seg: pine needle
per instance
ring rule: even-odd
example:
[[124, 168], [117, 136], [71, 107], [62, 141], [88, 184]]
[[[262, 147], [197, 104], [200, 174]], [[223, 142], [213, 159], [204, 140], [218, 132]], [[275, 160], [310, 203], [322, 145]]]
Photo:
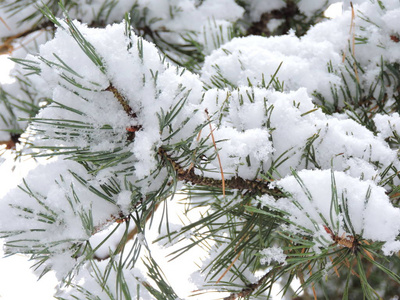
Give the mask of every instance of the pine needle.
[[224, 174], [220, 157], [218, 151], [215, 141], [215, 139], [213, 133], [214, 129], [212, 127], [209, 116], [207, 108], [206, 110], [205, 108], [205, 112], [207, 116], [208, 122], [209, 120], [210, 132], [212, 140], [216, 153], [220, 168], [221, 173], [222, 185], [223, 197], [225, 197], [225, 183]]
[[227, 274], [234, 264], [238, 259], [240, 257], [242, 250], [240, 251], [239, 252], [235, 258], [231, 263], [229, 266], [216, 282], [218, 284], [226, 274]]
[[[201, 135], [202, 131], [202, 130], [201, 128], [196, 139], [197, 144], [200, 140]], [[194, 161], [192, 161], [188, 169], [189, 172], [194, 166]], [[197, 152], [197, 150], [195, 150], [193, 154], [193, 156], [195, 156]]]
[[[355, 15], [354, 8], [352, 2], [350, 2], [351, 8], [351, 19], [349, 35], [351, 36], [351, 53], [353, 57], [354, 60], [353, 67], [355, 74], [355, 76], [358, 84], [360, 81], [358, 73], [357, 64], [355, 60]], [[346, 54], [344, 50], [343, 52], [342, 59], [342, 63], [344, 63], [345, 62]], [[350, 36], [349, 38], [349, 43], [350, 41]]]
[[[355, 57], [355, 24], [354, 19], [355, 21], [355, 15], [354, 8], [352, 2], [350, 2], [352, 14], [351, 13], [351, 17], [350, 34], [352, 39], [351, 44], [351, 49], [353, 57]], [[355, 73], [356, 78], [358, 83], [360, 82], [357, 67], [356, 63], [354, 60], [353, 66]]]
[[[333, 265], [333, 267], [334, 270], [338, 278], [340, 278], [340, 275], [337, 268], [335, 268], [337, 267]], [[331, 256], [329, 256], [329, 258], [332, 263], [333, 264], [333, 260]]]
[[2, 17], [0, 17], [0, 21], [4, 24], [9, 31], [11, 31], [11, 29]]
[[[314, 281], [312, 284], [312, 288], [314, 299], [315, 300], [317, 300], [317, 296], [315, 288]], [[312, 276], [312, 270], [311, 265], [308, 265], [310, 276]]]

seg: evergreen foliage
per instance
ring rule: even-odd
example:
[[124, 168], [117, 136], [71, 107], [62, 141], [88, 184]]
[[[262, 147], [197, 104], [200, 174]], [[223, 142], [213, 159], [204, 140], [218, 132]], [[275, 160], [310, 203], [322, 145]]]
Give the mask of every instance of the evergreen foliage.
[[[59, 282], [54, 298], [59, 299], [183, 299], [189, 298], [262, 299], [274, 298], [277, 288], [282, 299], [387, 299], [400, 295], [400, 181], [399, 138], [400, 68], [400, 3], [394, 0], [356, 1], [344, 4], [342, 16], [331, 20], [324, 17], [325, 8], [338, 1], [187, 0], [161, 1], [130, 0], [56, 1], [0, 1], [0, 51], [16, 63], [11, 76], [16, 80], [0, 86], [0, 137], [4, 159], [14, 160], [17, 167], [22, 159], [37, 160], [37, 166], [3, 197], [0, 203], [0, 233], [7, 255], [28, 254], [39, 278], [53, 270]], [[165, 271], [160, 254], [154, 249], [164, 246], [169, 266], [180, 272], [182, 257], [191, 258], [199, 267], [189, 280], [195, 285], [191, 294], [182, 294]], [[181, 224], [172, 219], [178, 213]]]

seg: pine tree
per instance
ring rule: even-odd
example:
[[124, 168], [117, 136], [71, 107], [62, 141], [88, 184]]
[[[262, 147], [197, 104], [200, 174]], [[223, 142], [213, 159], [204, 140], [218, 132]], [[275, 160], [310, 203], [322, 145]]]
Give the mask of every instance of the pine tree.
[[[36, 160], [38, 165], [0, 201], [0, 232], [7, 256], [19, 253], [29, 255], [39, 278], [54, 270], [60, 283], [54, 297], [60, 299], [185, 299], [190, 295], [181, 295], [164, 268], [173, 268], [178, 274], [186, 267], [175, 262], [184, 257], [197, 263], [198, 267], [190, 279], [197, 286], [190, 296], [231, 299], [269, 299], [277, 288], [282, 299], [388, 299], [400, 295], [400, 180], [399, 139], [400, 117], [400, 4], [397, 0], [358, 1], [344, 3], [342, 16], [326, 20], [324, 10], [335, 1], [190, 0], [156, 1], [146, 0], [58, 1], [3, 0], [0, 4], [0, 54], [9, 54], [16, 65], [12, 73], [15, 82], [0, 85], [0, 139], [3, 145], [2, 156], [20, 166], [27, 160]], [[161, 267], [162, 256], [154, 251], [155, 244], [163, 246], [169, 262]], [[170, 219], [178, 212], [181, 223]]]

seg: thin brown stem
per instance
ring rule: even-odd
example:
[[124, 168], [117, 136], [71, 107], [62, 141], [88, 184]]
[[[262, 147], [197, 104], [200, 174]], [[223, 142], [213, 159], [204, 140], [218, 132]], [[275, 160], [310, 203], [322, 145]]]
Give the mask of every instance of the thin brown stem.
[[212, 127], [210, 120], [209, 113], [208, 115], [208, 111], [206, 108], [205, 112], [207, 116], [208, 122], [209, 120], [210, 132], [212, 140], [216, 153], [218, 161], [220, 167], [221, 175], [221, 179], [223, 195], [225, 198], [225, 183], [224, 174], [221, 161], [216, 144], [213, 132], [214, 130]]
[[[129, 105], [127, 101], [123, 95], [119, 92], [117, 88], [115, 88], [111, 83], [106, 89], [106, 91], [112, 92], [114, 96], [121, 105], [128, 116], [134, 119], [138, 117], [136, 114]], [[127, 140], [129, 141], [133, 141], [135, 137], [135, 132], [139, 131], [142, 127], [141, 125], [138, 125], [134, 126], [130, 126], [126, 127], [127, 135]]]
[[106, 91], [108, 91], [112, 92], [114, 96], [122, 106], [124, 110], [127, 114], [129, 116], [136, 118], [136, 113], [134, 113], [132, 109], [129, 105], [127, 101], [123, 95], [119, 92], [117, 88], [115, 88], [111, 83], [106, 89]]
[[[16, 40], [25, 37], [34, 32], [45, 30], [54, 30], [54, 24], [49, 21], [41, 24], [37, 26], [22, 32], [18, 33], [14, 35], [3, 38], [3, 42], [0, 46], [0, 55], [3, 54], [8, 54], [12, 53], [15, 49], [12, 45]], [[8, 26], [3, 20], [2, 22], [8, 27]], [[0, 18], [1, 21], [3, 19], [1, 18]]]
[[[198, 185], [214, 187], [222, 187], [222, 181], [220, 180], [206, 177], [195, 174], [194, 168], [185, 169], [176, 162], [173, 159], [167, 152], [164, 148], [159, 148], [158, 154], [165, 160], [166, 160], [172, 165], [175, 170], [177, 174], [177, 179], [183, 181]], [[225, 180], [225, 187], [231, 189], [237, 189], [243, 191], [249, 191], [254, 194], [266, 194], [282, 196], [282, 192], [276, 188], [271, 188], [270, 183], [271, 182], [255, 180], [250, 180], [244, 179], [240, 177], [235, 177], [230, 179]]]
[[262, 276], [256, 283], [247, 285], [246, 287], [239, 292], [229, 294], [231, 295], [229, 296], [224, 298], [224, 300], [235, 300], [235, 299], [248, 297], [250, 295], [262, 285], [269, 277], [273, 275], [276, 270], [278, 270], [279, 267], [271, 270]]
[[6, 141], [0, 141], [0, 146], [2, 145], [6, 145], [6, 149], [15, 149], [17, 143], [19, 143], [20, 134], [10, 134], [10, 140]]

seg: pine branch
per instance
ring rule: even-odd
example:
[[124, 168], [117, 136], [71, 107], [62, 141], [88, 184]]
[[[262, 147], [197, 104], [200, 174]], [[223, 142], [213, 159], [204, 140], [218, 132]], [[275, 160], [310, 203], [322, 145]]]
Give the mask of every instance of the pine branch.
[[[178, 180], [189, 182], [195, 185], [200, 185], [214, 187], [222, 187], [223, 183], [222, 180], [219, 180], [202, 176], [196, 175], [193, 168], [185, 169], [173, 160], [173, 158], [168, 154], [166, 150], [160, 147], [158, 153], [163, 159], [167, 160], [174, 168], [176, 172]], [[225, 181], [225, 187], [232, 189], [237, 189], [243, 191], [247, 190], [254, 194], [263, 194], [282, 195], [282, 193], [279, 189], [271, 187], [269, 182], [254, 180], [248, 180], [240, 177], [236, 177]], [[131, 108], [121, 93], [112, 84], [105, 90], [112, 92], [115, 97], [122, 106], [127, 115], [133, 118], [137, 117], [136, 113]], [[141, 129], [141, 125], [130, 127], [126, 131], [134, 133], [127, 139], [133, 140], [135, 132]]]
[[[121, 95], [117, 88], [115, 88], [111, 83], [106, 89], [106, 91], [112, 92], [114, 96], [122, 106], [127, 115], [132, 118], [135, 119], [137, 118], [137, 115], [129, 105], [124, 96]], [[137, 125], [135, 126], [131, 126], [126, 128], [126, 130], [128, 134], [128, 141], [132, 141], [135, 137], [135, 132], [140, 130], [142, 127], [141, 125]]]
[[[159, 148], [158, 152], [161, 157], [169, 162], [173, 166], [179, 180], [187, 182], [195, 185], [199, 185], [213, 187], [222, 187], [222, 180], [215, 179], [202, 176], [196, 175], [193, 168], [185, 169], [176, 162], [174, 160], [163, 148]], [[231, 179], [225, 180], [225, 187], [232, 189], [237, 189], [243, 191], [248, 191], [254, 194], [265, 194], [278, 195], [282, 196], [282, 192], [276, 188], [271, 188], [270, 182], [261, 181], [255, 180], [250, 180], [244, 179], [240, 177], [236, 177]]]
[[[343, 66], [331, 62], [328, 71], [333, 77], [342, 78], [342, 83], [332, 86], [332, 97], [325, 92], [314, 90], [315, 97], [319, 99], [328, 113], [338, 112], [343, 113], [347, 111], [348, 116], [370, 131], [363, 131], [357, 127], [352, 127], [353, 122], [341, 123], [349, 126], [343, 130], [334, 124], [323, 133], [319, 126], [327, 120], [332, 121], [335, 116], [328, 117], [318, 116], [318, 109], [303, 109], [303, 104], [312, 105], [302, 101], [303, 97], [300, 93], [296, 93], [293, 102], [294, 111], [299, 117], [299, 122], [293, 122], [293, 126], [289, 126], [292, 118], [283, 119], [286, 114], [279, 112], [279, 105], [291, 111], [293, 105], [279, 100], [281, 95], [292, 91], [291, 78], [278, 80], [276, 76], [281, 64], [273, 75], [269, 83], [265, 83], [263, 71], [261, 80], [247, 76], [248, 87], [246, 100], [241, 81], [231, 78], [222, 64], [213, 64], [212, 55], [209, 62], [206, 52], [213, 47], [217, 48], [232, 36], [227, 36], [223, 26], [218, 27], [215, 21], [215, 29], [210, 22], [203, 31], [175, 30], [156, 24], [164, 19], [136, 3], [130, 9], [131, 14], [137, 14], [134, 20], [133, 27], [153, 41], [161, 48], [158, 53], [163, 53], [177, 64], [198, 72], [202, 78], [201, 63], [206, 62], [214, 66], [214, 70], [211, 74], [210, 80], [205, 83], [198, 81], [192, 86], [193, 79], [182, 77], [184, 70], [178, 67], [173, 73], [169, 61], [160, 58], [161, 64], [153, 64], [153, 58], [147, 61], [147, 50], [141, 38], [137, 39], [138, 53], [133, 46], [135, 39], [129, 18], [126, 16], [125, 33], [126, 39], [115, 47], [96, 49], [97, 41], [92, 44], [86, 37], [91, 31], [83, 30], [79, 32], [80, 25], [69, 17], [65, 8], [61, 5], [61, 9], [66, 15], [65, 24], [55, 17], [60, 10], [54, 7], [47, 9], [43, 8], [45, 14], [54, 23], [68, 32], [82, 50], [101, 72], [102, 87], [99, 91], [96, 76], [92, 82], [90, 77], [82, 76], [76, 71], [82, 66], [74, 63], [68, 66], [69, 60], [64, 58], [76, 57], [67, 51], [54, 54], [55, 60], [51, 55], [42, 57], [34, 61], [15, 59], [33, 75], [47, 77], [46, 70], [39, 67], [43, 63], [58, 72], [55, 78], [62, 87], [75, 94], [70, 105], [68, 96], [62, 100], [63, 94], [55, 95], [49, 106], [42, 115], [24, 120], [32, 123], [31, 127], [34, 132], [31, 149], [40, 151], [39, 156], [65, 154], [70, 159], [84, 166], [85, 170], [77, 170], [77, 174], [70, 172], [76, 178], [66, 182], [57, 189], [64, 192], [69, 204], [67, 213], [53, 209], [52, 204], [56, 202], [63, 209], [63, 198], [59, 196], [60, 202], [52, 201], [46, 193], [42, 195], [26, 187], [23, 191], [34, 200], [32, 205], [22, 202], [10, 205], [24, 220], [21, 224], [33, 224], [33, 227], [23, 226], [23, 236], [7, 242], [11, 254], [18, 251], [31, 254], [33, 259], [40, 260], [35, 266], [48, 269], [58, 266], [51, 263], [52, 256], [60, 254], [57, 248], [65, 250], [65, 257], [75, 259], [77, 264], [74, 268], [78, 270], [86, 261], [94, 259], [100, 261], [108, 258], [109, 262], [98, 263], [99, 267], [93, 266], [90, 272], [95, 273], [96, 279], [109, 298], [114, 300], [113, 286], [108, 286], [112, 278], [109, 273], [114, 269], [117, 279], [116, 285], [117, 297], [131, 299], [135, 295], [129, 290], [133, 286], [124, 275], [125, 270], [131, 271], [141, 254], [141, 247], [147, 247], [146, 233], [150, 222], [161, 203], [167, 205], [166, 199], [177, 191], [179, 181], [187, 184], [187, 198], [184, 202], [188, 211], [193, 208], [208, 209], [198, 220], [178, 229], [172, 228], [168, 219], [169, 212], [165, 206], [159, 230], [165, 221], [167, 234], [161, 238], [168, 238], [168, 243], [191, 240], [190, 244], [184, 246], [170, 254], [176, 257], [186, 252], [195, 246], [204, 246], [209, 250], [214, 247], [219, 251], [215, 257], [210, 255], [211, 261], [202, 271], [209, 271], [204, 283], [210, 284], [222, 290], [221, 285], [226, 283], [227, 289], [231, 294], [223, 299], [256, 298], [271, 291], [274, 284], [283, 285], [282, 280], [286, 281], [282, 289], [284, 294], [290, 289], [290, 285], [296, 275], [301, 278], [301, 289], [305, 290], [318, 284], [324, 289], [324, 278], [330, 270], [339, 275], [339, 271], [349, 271], [345, 288], [344, 298], [348, 297], [350, 289], [354, 298], [352, 274], [357, 276], [361, 284], [363, 296], [367, 298], [373, 298], [378, 295], [369, 284], [371, 272], [370, 266], [385, 273], [394, 283], [399, 284], [398, 267], [391, 265], [391, 271], [376, 261], [385, 259], [379, 253], [383, 244], [367, 239], [368, 235], [364, 235], [364, 226], [361, 231], [357, 227], [356, 213], [351, 213], [351, 207], [348, 203], [353, 197], [346, 198], [337, 187], [333, 172], [337, 166], [332, 163], [331, 184], [332, 195], [329, 194], [329, 185], [317, 192], [312, 189], [314, 184], [325, 184], [329, 178], [319, 182], [318, 174], [325, 176], [322, 172], [306, 173], [305, 178], [297, 174], [303, 169], [330, 169], [328, 162], [334, 153], [329, 152], [329, 145], [324, 148], [318, 148], [324, 143], [329, 144], [329, 134], [335, 130], [346, 134], [346, 139], [338, 142], [343, 144], [343, 156], [348, 156], [347, 149], [353, 150], [350, 138], [361, 150], [352, 152], [352, 159], [359, 159], [368, 163], [368, 169], [354, 167], [344, 159], [342, 166], [349, 166], [349, 171], [369, 171], [358, 181], [354, 181], [354, 185], [359, 184], [369, 176], [370, 170], [381, 171], [386, 165], [391, 164], [380, 174], [381, 180], [379, 184], [372, 180], [365, 195], [364, 209], [371, 200], [379, 198], [371, 195], [371, 190], [378, 191], [377, 186], [393, 188], [390, 196], [393, 203], [398, 197], [399, 189], [396, 185], [397, 171], [395, 166], [398, 161], [394, 159], [381, 164], [377, 157], [382, 153], [391, 153], [383, 150], [372, 151], [375, 144], [386, 150], [383, 138], [379, 137], [379, 133], [384, 134], [386, 123], [375, 124], [374, 117], [380, 113], [389, 115], [389, 126], [392, 133], [387, 133], [394, 150], [400, 139], [396, 131], [397, 118], [390, 115], [393, 110], [398, 111], [399, 106], [398, 102], [400, 86], [399, 82], [400, 74], [398, 63], [389, 64], [383, 55], [381, 61], [381, 71], [374, 82], [364, 84], [369, 66], [363, 63], [363, 58], [355, 49], [355, 43], [367, 43], [367, 37], [359, 36], [357, 27], [351, 33], [350, 51]], [[265, 13], [258, 29], [257, 33], [274, 34], [284, 29], [295, 28], [298, 36], [304, 34], [310, 26], [322, 16], [322, 11], [315, 12], [313, 16], [306, 15], [298, 1], [288, 0], [285, 8]], [[108, 61], [108, 56], [119, 46], [127, 50], [136, 62], [133, 67], [141, 66], [142, 78], [134, 76], [133, 80], [143, 78], [143, 96], [131, 98], [140, 87], [136, 89], [126, 89], [122, 86], [126, 81], [119, 81], [119, 76], [110, 77], [109, 73], [125, 76], [114, 68], [113, 60]], [[259, 140], [271, 143], [253, 144], [247, 135], [243, 139], [244, 143], [252, 147], [246, 157], [243, 151], [227, 151], [228, 156], [224, 155], [220, 162], [211, 124], [219, 121], [218, 138], [225, 137], [230, 141], [236, 142], [236, 132], [231, 135], [219, 130], [223, 126], [230, 127], [246, 134], [252, 129], [261, 129], [264, 134]], [[148, 275], [155, 283], [136, 278], [134, 285], [138, 282], [158, 299], [174, 299], [178, 297], [163, 278], [161, 270], [152, 258], [144, 263], [148, 270]], [[121, 113], [121, 105], [124, 112], [123, 120], [104, 120], [103, 116], [107, 116], [107, 111], [102, 114], [95, 113], [96, 118], [91, 119], [90, 108], [79, 109], [79, 105], [92, 104], [100, 110], [110, 104], [108, 100], [113, 95], [119, 104], [114, 103], [116, 112]], [[48, 243], [46, 238], [42, 239], [46, 233], [54, 232], [52, 228], [62, 225], [60, 232], [66, 228], [72, 228], [77, 223], [82, 225], [84, 235], [80, 235], [78, 239], [72, 237], [65, 240], [58, 239], [57, 235], [53, 234], [54, 240]], [[213, 93], [207, 94], [201, 91], [213, 88], [228, 89], [227, 98], [220, 100], [226, 91], [218, 91], [212, 109], [217, 110], [215, 120], [206, 119], [198, 113], [213, 101]], [[19, 109], [33, 117], [34, 105], [11, 96], [9, 102], [5, 101], [7, 108]], [[108, 242], [115, 243], [110, 238], [118, 228], [126, 229], [114, 248], [111, 248], [107, 257], [100, 257], [100, 247], [106, 247]], [[299, 144], [288, 144], [280, 140], [285, 138], [285, 130], [277, 133], [279, 129], [297, 130], [296, 125], [300, 123], [300, 117], [302, 125], [299, 129]], [[116, 225], [114, 230], [93, 249], [90, 244], [90, 238], [110, 225]], [[103, 25], [101, 16], [111, 10], [117, 1], [105, 0], [96, 20], [92, 24], [97, 27]], [[19, 38], [29, 34], [30, 30], [6, 39], [0, 51], [9, 51]], [[362, 188], [353, 191], [347, 181], [351, 177], [342, 177], [337, 186], [342, 185], [354, 194], [359, 195]], [[361, 153], [365, 143], [358, 143], [358, 136], [365, 132], [366, 142], [371, 141], [369, 159], [367, 149]], [[279, 258], [279, 255], [262, 253], [264, 249], [276, 246], [287, 258]], [[132, 150], [143, 145], [138, 138], [147, 138], [154, 137], [146, 147], [146, 153], [140, 149], [134, 154]], [[247, 277], [248, 271], [252, 273], [270, 268], [258, 281]], [[240, 64], [242, 71], [253, 70], [256, 77], [263, 69], [246, 66], [239, 59], [238, 72]], [[274, 19], [282, 25], [271, 33], [265, 25]], [[386, 31], [384, 34], [391, 39], [390, 43], [398, 43], [398, 33]], [[87, 298], [98, 297], [92, 290], [85, 290], [84, 286], [75, 286], [77, 290], [85, 291]], [[15, 230], [2, 231], [7, 237], [20, 235], [18, 223]], [[282, 179], [276, 183], [283, 190], [277, 189], [270, 179], [275, 172]], [[201, 130], [210, 124], [210, 136], [200, 139]], [[207, 172], [218, 170], [218, 163], [220, 167], [220, 176], [214, 178]], [[170, 16], [172, 20], [176, 9], [179, 22], [178, 7], [170, 6]], [[12, 135], [11, 140], [0, 142], [11, 148], [15, 141]], [[300, 138], [302, 132], [306, 132], [309, 127], [310, 137], [306, 140]], [[242, 122], [242, 118], [251, 118], [260, 113], [254, 121], [261, 122]], [[166, 101], [154, 101], [155, 105], [145, 97], [153, 92], [155, 97], [150, 100], [168, 100]], [[74, 104], [76, 96], [88, 101], [81, 104]], [[167, 77], [180, 74], [181, 78], [169, 82]], [[224, 170], [228, 174], [234, 174], [232, 179], [224, 180]], [[329, 196], [331, 196], [331, 207], [328, 215], [325, 203], [329, 203]], [[83, 184], [85, 188], [73, 188], [76, 181]], [[238, 49], [224, 49], [225, 54], [234, 56], [231, 51]], [[130, 106], [131, 101], [143, 101], [140, 105]], [[94, 100], [106, 96], [100, 106]], [[106, 210], [96, 199], [105, 200]], [[199, 32], [204, 32], [205, 43], [200, 39]], [[274, 109], [274, 116], [282, 118], [279, 122], [271, 117]], [[285, 169], [293, 168], [293, 174], [288, 174]], [[267, 265], [261, 258], [263, 254], [268, 259]], [[327, 198], [322, 206], [317, 200]], [[237, 97], [229, 92], [238, 89]], [[295, 37], [286, 36], [287, 40], [295, 41]], [[298, 188], [289, 180], [296, 179]], [[50, 114], [64, 109], [60, 115]], [[375, 139], [367, 135], [371, 132], [375, 133]], [[281, 264], [271, 264], [270, 259], [275, 260]], [[133, 246], [129, 249], [127, 243], [130, 239]], [[224, 147], [230, 144], [222, 141], [220, 145]], [[14, 127], [10, 133], [20, 133]], [[258, 156], [261, 151], [264, 146], [267, 151]], [[221, 168], [227, 160], [227, 170]], [[246, 167], [246, 162], [250, 172], [242, 172]], [[36, 103], [36, 97], [31, 96], [32, 103]], [[121, 63], [125, 63], [130, 57], [125, 57]], [[222, 281], [229, 272], [230, 278]], [[144, 136], [135, 135], [139, 130]], [[86, 191], [93, 193], [93, 200]], [[96, 215], [97, 209], [101, 209], [101, 214]], [[42, 25], [33, 26], [44, 26], [43, 19], [39, 19]], [[60, 49], [68, 43], [60, 43]], [[248, 174], [256, 174], [249, 180]], [[375, 215], [366, 214], [373, 220]], [[354, 8], [352, 14], [352, 28], [354, 16]], [[72, 270], [68, 279], [72, 281]], [[321, 7], [329, 3], [325, 0]], [[288, 134], [290, 140], [295, 135]], [[34, 139], [41, 140], [36, 145]], [[71, 224], [64, 227], [68, 220]], [[33, 14], [28, 18], [33, 18], [37, 14]], [[83, 201], [78, 200], [81, 194]], [[262, 55], [258, 51], [253, 54]], [[204, 2], [199, 0], [199, 6]], [[294, 79], [300, 79], [295, 74]], [[348, 107], [342, 107], [344, 102]], [[11, 120], [16, 120], [13, 114]], [[225, 186], [228, 190], [225, 196]], [[384, 194], [380, 199], [386, 199]], [[250, 5], [242, 4], [245, 8]], [[161, 75], [163, 69], [167, 71]], [[8, 115], [4, 122], [8, 122]], [[297, 162], [296, 155], [300, 157]], [[173, 38], [179, 35], [179, 39]]]
[[[128, 116], [134, 119], [138, 117], [137, 116], [136, 114], [129, 105], [127, 101], [126, 100], [116, 88], [111, 84], [107, 87], [106, 91], [108, 91], [112, 92], [114, 96], [122, 106], [124, 110]], [[127, 141], [131, 141], [133, 140], [135, 136], [135, 132], [140, 130], [142, 128], [141, 124], [136, 126], [131, 126], [126, 128], [128, 135]]]
[[136, 118], [136, 113], [134, 113], [132, 109], [129, 105], [126, 100], [112, 84], [110, 84], [110, 86], [106, 88], [106, 91], [108, 91], [112, 92], [114, 96], [122, 106], [124, 110], [127, 114], [129, 116]]

